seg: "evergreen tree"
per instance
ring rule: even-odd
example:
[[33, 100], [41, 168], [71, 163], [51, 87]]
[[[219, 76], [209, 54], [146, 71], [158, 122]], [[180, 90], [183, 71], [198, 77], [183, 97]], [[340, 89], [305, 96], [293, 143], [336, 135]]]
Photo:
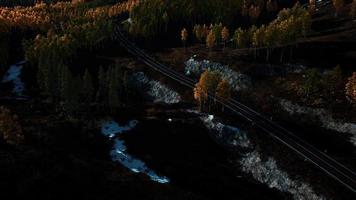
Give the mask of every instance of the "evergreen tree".
[[109, 106], [112, 112], [113, 112], [118, 108], [121, 106], [119, 95], [120, 91], [120, 80], [119, 82], [120, 77], [119, 68], [121, 67], [116, 66], [111, 68], [110, 69], [109, 80], [108, 99]]
[[105, 104], [107, 101], [107, 95], [108, 81], [107, 74], [103, 67], [102, 66], [99, 68], [98, 77], [98, 88], [96, 96], [96, 101], [99, 103]]
[[62, 75], [61, 88], [61, 97], [64, 104], [64, 108], [67, 113], [72, 114], [79, 108], [80, 100], [80, 93], [82, 88], [81, 85], [82, 81], [80, 77], [74, 77], [72, 73], [68, 68], [69, 67], [63, 67]]
[[94, 93], [94, 89], [93, 85], [92, 78], [88, 70], [89, 69], [86, 69], [83, 78], [83, 83], [82, 96], [85, 102], [89, 103], [92, 102], [93, 97]]

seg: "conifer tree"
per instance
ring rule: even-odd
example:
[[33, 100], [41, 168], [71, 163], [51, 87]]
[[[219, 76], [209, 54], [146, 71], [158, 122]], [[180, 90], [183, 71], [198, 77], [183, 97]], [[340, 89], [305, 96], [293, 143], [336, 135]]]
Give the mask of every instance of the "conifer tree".
[[92, 100], [94, 93], [94, 89], [93, 85], [92, 78], [88, 70], [89, 69], [86, 69], [83, 78], [83, 90], [82, 88], [83, 93], [82, 96], [85, 102], [89, 103], [93, 101]]
[[96, 96], [96, 101], [99, 103], [105, 104], [107, 99], [106, 96], [107, 92], [108, 82], [107, 74], [103, 67], [101, 66], [100, 66], [98, 74], [98, 88]]
[[108, 98], [108, 103], [110, 108], [112, 112], [115, 112], [116, 109], [120, 107], [120, 101], [119, 94], [120, 90], [119, 73], [119, 67], [117, 66], [113, 67], [111, 67], [109, 71], [110, 71], [109, 78]]

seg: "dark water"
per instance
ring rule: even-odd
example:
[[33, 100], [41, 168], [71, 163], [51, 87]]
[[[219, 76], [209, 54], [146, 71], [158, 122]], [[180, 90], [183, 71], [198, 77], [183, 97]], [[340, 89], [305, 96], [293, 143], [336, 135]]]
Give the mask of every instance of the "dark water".
[[145, 161], [148, 166], [153, 169], [161, 175], [167, 176], [171, 182], [169, 183], [182, 189], [187, 192], [203, 197], [205, 199], [229, 199], [233, 198], [242, 199], [284, 199], [286, 196], [273, 189], [271, 189], [248, 178], [244, 178], [243, 174], [239, 171], [239, 167], [229, 162], [229, 158], [236, 158], [238, 155], [232, 155], [214, 142], [209, 135], [208, 131], [199, 119], [194, 119], [184, 122], [173, 118], [172, 121], [165, 119], [158, 119], [141, 121], [134, 130], [123, 134], [122, 138], [125, 142], [129, 153]]

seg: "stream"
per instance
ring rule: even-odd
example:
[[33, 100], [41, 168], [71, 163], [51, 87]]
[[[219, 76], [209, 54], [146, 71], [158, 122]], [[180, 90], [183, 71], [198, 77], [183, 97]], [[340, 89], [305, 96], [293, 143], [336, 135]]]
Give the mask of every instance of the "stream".
[[127, 132], [136, 127], [138, 121], [132, 119], [128, 124], [124, 126], [120, 126], [117, 122], [113, 121], [107, 121], [102, 123], [101, 132], [102, 134], [111, 139], [114, 139], [114, 145], [112, 150], [110, 153], [112, 160], [119, 162], [134, 173], [143, 173], [150, 177], [151, 180], [160, 183], [164, 184], [169, 182], [168, 178], [163, 176], [159, 176], [152, 170], [148, 168], [144, 162], [134, 157], [127, 152], [127, 148], [124, 141], [120, 139], [120, 134]]

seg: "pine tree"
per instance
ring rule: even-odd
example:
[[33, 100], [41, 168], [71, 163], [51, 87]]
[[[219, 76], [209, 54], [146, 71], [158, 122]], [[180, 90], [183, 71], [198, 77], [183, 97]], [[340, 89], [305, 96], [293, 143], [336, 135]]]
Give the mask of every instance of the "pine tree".
[[80, 97], [80, 93], [82, 89], [81, 85], [82, 81], [80, 77], [74, 77], [72, 73], [68, 68], [69, 67], [63, 67], [62, 75], [61, 88], [61, 97], [64, 104], [64, 108], [67, 113], [71, 115], [75, 113], [75, 112], [79, 107]]
[[98, 88], [96, 96], [96, 101], [99, 103], [105, 104], [107, 99], [106, 97], [108, 85], [108, 81], [107, 74], [103, 67], [101, 66], [100, 66], [98, 74]]
[[214, 35], [215, 41], [217, 43], [221, 42], [221, 35], [223, 27], [222, 23], [217, 24], [211, 25], [211, 31], [212, 31]]
[[120, 102], [119, 93], [120, 85], [119, 78], [118, 66], [114, 67], [113, 67], [108, 71], [112, 72], [109, 74], [109, 83], [108, 96], [108, 100], [109, 106], [112, 112], [115, 112], [116, 109], [120, 107]]
[[86, 69], [83, 78], [83, 92], [82, 96], [85, 102], [89, 103], [92, 102], [93, 97], [94, 93], [94, 89], [93, 85], [92, 78], [88, 70], [89, 69]]

